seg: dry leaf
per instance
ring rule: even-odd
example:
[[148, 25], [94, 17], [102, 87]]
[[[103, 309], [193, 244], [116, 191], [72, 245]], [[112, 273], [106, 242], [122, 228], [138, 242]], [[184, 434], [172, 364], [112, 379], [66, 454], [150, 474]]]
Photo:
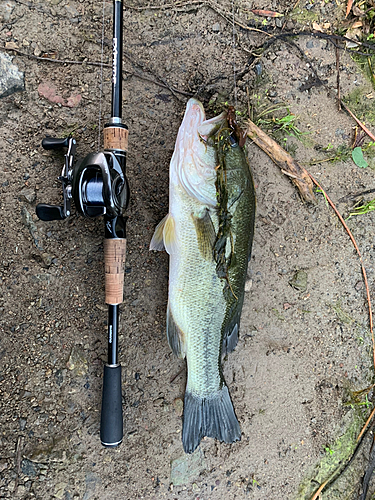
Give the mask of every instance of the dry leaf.
[[313, 22], [313, 26], [312, 24], [314, 30], [316, 31], [323, 32], [323, 31], [322, 27], [318, 24], [319, 23]]
[[16, 43], [11, 41], [12, 42], [7, 42], [5, 43], [5, 47], [9, 49], [18, 49], [18, 45]]
[[346, 12], [346, 16], [344, 17], [347, 17], [350, 12], [351, 9], [353, 4], [353, 0], [348, 0], [348, 2]]
[[355, 24], [352, 25], [352, 29], [355, 29], [363, 26], [363, 25], [362, 21], [359, 20], [353, 23]]

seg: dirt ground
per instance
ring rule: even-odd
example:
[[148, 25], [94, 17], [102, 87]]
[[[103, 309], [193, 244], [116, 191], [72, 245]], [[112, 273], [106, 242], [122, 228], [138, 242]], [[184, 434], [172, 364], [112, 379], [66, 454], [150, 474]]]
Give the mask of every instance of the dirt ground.
[[[110, 68], [103, 68], [103, 98], [100, 105], [100, 69], [96, 66], [52, 63], [16, 55], [13, 61], [24, 74], [25, 90], [0, 99], [0, 203], [1, 207], [0, 286], [0, 498], [29, 499], [207, 499], [308, 500], [354, 440], [372, 407], [371, 395], [354, 404], [350, 395], [374, 382], [367, 304], [359, 260], [346, 233], [320, 193], [315, 207], [304, 204], [292, 184], [262, 151], [248, 141], [247, 149], [257, 189], [257, 215], [253, 254], [249, 267], [239, 344], [225, 362], [224, 372], [242, 430], [242, 440], [230, 446], [205, 438], [194, 455], [185, 455], [181, 445], [182, 401], [186, 377], [183, 361], [173, 357], [164, 333], [169, 268], [167, 254], [147, 251], [154, 228], [168, 210], [168, 170], [176, 136], [189, 94], [201, 99], [211, 117], [228, 101], [246, 116], [249, 102], [258, 109], [284, 102], [297, 118], [302, 141], [284, 134], [280, 139], [321, 183], [346, 217], [354, 202], [338, 202], [348, 194], [373, 188], [373, 158], [368, 169], [359, 169], [350, 158], [329, 163], [327, 152], [352, 143], [354, 121], [337, 107], [334, 97], [336, 85], [336, 51], [329, 41], [305, 35], [294, 39], [329, 87], [305, 85], [311, 81], [311, 67], [296, 48], [279, 39], [255, 61], [251, 55], [269, 36], [231, 24], [233, 4], [228, 1], [188, 3], [172, 8], [164, 2], [135, 0], [124, 9], [124, 121], [131, 131], [127, 166], [132, 199], [128, 211], [128, 248], [125, 278], [125, 300], [121, 308], [120, 357], [123, 368], [124, 441], [118, 449], [103, 449], [99, 437], [102, 367], [107, 349], [103, 270], [103, 222], [74, 215], [63, 222], [41, 222], [35, 216], [36, 202], [59, 203], [61, 192], [58, 180], [63, 156], [42, 150], [41, 141], [47, 135], [77, 137], [79, 158], [98, 148], [98, 109], [102, 108], [101, 125], [110, 114]], [[29, 1], [9, 0], [10, 17], [2, 21], [1, 44], [12, 42], [23, 53], [73, 61], [101, 61], [102, 2], [67, 0]], [[292, 16], [290, 1], [234, 1], [235, 18], [254, 29], [267, 25], [272, 34], [284, 30], [312, 31], [312, 21], [334, 25], [343, 18], [344, 6], [330, 1], [300, 2]], [[371, 439], [368, 435], [353, 465], [320, 498], [341, 500], [358, 498], [359, 482], [367, 467]], [[365, 104], [374, 105], [374, 90], [348, 53], [340, 51], [341, 96], [348, 96], [357, 90]], [[371, 292], [375, 281], [373, 228], [375, 215], [371, 213], [348, 221], [363, 255]], [[105, 2], [104, 63], [110, 62], [112, 2]], [[249, 8], [273, 9], [286, 14], [285, 18], [251, 20]], [[62, 98], [59, 105], [44, 96], [46, 87]], [[370, 128], [369, 116], [361, 115]], [[229, 12], [229, 22], [220, 13]]]

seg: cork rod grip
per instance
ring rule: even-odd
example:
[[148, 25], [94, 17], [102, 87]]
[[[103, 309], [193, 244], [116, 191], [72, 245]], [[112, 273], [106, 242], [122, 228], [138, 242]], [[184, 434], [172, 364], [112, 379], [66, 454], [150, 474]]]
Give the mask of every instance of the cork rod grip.
[[105, 274], [105, 302], [112, 305], [121, 304], [123, 300], [124, 266], [126, 253], [126, 239], [105, 239], [104, 244]]
[[103, 132], [104, 138], [104, 150], [111, 150], [128, 151], [128, 137], [129, 133], [127, 129], [120, 127], [113, 126], [104, 128]]

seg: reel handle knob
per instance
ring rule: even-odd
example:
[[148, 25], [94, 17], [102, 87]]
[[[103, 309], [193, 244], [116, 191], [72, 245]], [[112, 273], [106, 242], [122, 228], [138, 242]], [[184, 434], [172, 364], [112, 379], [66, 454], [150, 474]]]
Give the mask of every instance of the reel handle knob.
[[36, 206], [36, 213], [39, 219], [44, 221], [63, 220], [70, 214], [64, 215], [64, 206], [50, 205], [41, 203]]
[[69, 145], [69, 138], [59, 138], [47, 137], [42, 140], [42, 147], [47, 150], [53, 150], [60, 149], [64, 147], [68, 147]]

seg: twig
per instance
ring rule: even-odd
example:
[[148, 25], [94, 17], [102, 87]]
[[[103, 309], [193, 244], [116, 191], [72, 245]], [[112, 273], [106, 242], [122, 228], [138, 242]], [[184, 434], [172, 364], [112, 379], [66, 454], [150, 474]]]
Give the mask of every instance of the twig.
[[[375, 345], [373, 328], [373, 324], [371, 300], [366, 271], [364, 265], [361, 253], [355, 239], [343, 218], [325, 191], [322, 187], [311, 174], [309, 174], [311, 179], [314, 183], [321, 191], [343, 225], [351, 240], [359, 257], [366, 290], [369, 313], [369, 318], [373, 352], [373, 363], [375, 369]], [[328, 479], [320, 485], [318, 489], [310, 500], [317, 500], [325, 487], [339, 477], [349, 464], [357, 452], [362, 438], [375, 414], [375, 408], [374, 408], [357, 438], [357, 444], [351, 458], [342, 470], [332, 479]]]
[[361, 253], [354, 237], [350, 230], [345, 221], [325, 191], [314, 177], [309, 173], [311, 180], [315, 183], [318, 188], [322, 190], [328, 202], [338, 217], [340, 221], [344, 227], [350, 238], [352, 242], [359, 257], [361, 265], [362, 271], [363, 276], [365, 284], [367, 298], [369, 313], [369, 319], [371, 336], [372, 340], [373, 354], [373, 358], [374, 370], [375, 368], [375, 342], [373, 328], [373, 321], [371, 301], [369, 288], [368, 284], [367, 275]]
[[346, 195], [338, 200], [340, 202], [345, 202], [349, 200], [353, 200], [361, 196], [374, 193], [375, 192], [375, 188], [367, 190], [364, 191]]
[[312, 203], [316, 203], [316, 199], [313, 190], [313, 185], [309, 176], [309, 173], [298, 163], [280, 146], [249, 119], [246, 132], [249, 138], [255, 142], [274, 162], [279, 168], [291, 178], [293, 183], [297, 186], [302, 197], [306, 201]]
[[191, 0], [193, 1], [181, 2], [177, 2], [170, 4], [161, 5], [143, 6], [136, 6], [125, 4], [124, 3], [124, 7], [133, 10], [141, 11], [148, 10], [158, 10], [175, 9], [179, 9], [183, 7], [197, 5], [207, 3], [203, 0]]
[[183, 366], [181, 370], [178, 370], [180, 371], [176, 373], [178, 374], [176, 374], [170, 379], [170, 383], [173, 383], [176, 378], [181, 374], [184, 372], [185, 368], [185, 366]]
[[336, 57], [336, 66], [337, 76], [336, 80], [337, 92], [337, 97], [338, 111], [341, 111], [341, 104], [340, 85], [340, 67], [339, 50], [337, 46], [335, 47]]
[[366, 500], [368, 490], [370, 481], [375, 468], [375, 445], [374, 447], [375, 441], [375, 437], [373, 437], [373, 440], [372, 445], [370, 450], [369, 465], [366, 471], [362, 481], [362, 493], [360, 497], [359, 496], [359, 500]]
[[358, 437], [357, 438], [357, 442], [360, 441], [361, 438], [363, 434], [367, 428], [373, 417], [375, 413], [375, 408], [374, 408], [371, 413], [367, 420]]
[[258, 32], [269, 37], [273, 38], [274, 35], [270, 34], [263, 30], [247, 26], [241, 23], [236, 19], [232, 17], [230, 13], [224, 10], [220, 10], [220, 8], [215, 3], [210, 0], [206, 0], [204, 3], [208, 6], [215, 12], [224, 19], [230, 24], [232, 25], [234, 24], [247, 31]]
[[327, 480], [323, 483], [322, 483], [311, 499], [312, 500], [317, 500], [319, 498], [320, 494], [328, 483], [330, 481], [328, 480]]
[[[83, 65], [112, 68], [111, 64], [98, 62], [92, 61], [64, 60], [52, 58], [37, 56], [23, 52], [16, 48], [2, 47], [2, 49], [10, 52], [14, 52], [21, 56], [40, 61], [54, 63], [58, 64], [77, 65]], [[189, 97], [193, 96], [193, 94], [188, 92], [177, 89], [169, 86], [165, 83], [159, 82], [153, 79], [135, 72], [124, 70], [122, 72], [130, 76], [133, 76], [142, 80], [147, 81], [167, 90], [169, 90], [177, 99], [176, 93]], [[124, 57], [130, 58], [125, 55], [124, 53]]]
[[344, 108], [352, 117], [364, 131], [374, 142], [375, 140], [375, 135], [370, 131], [367, 128], [350, 110], [342, 100], [341, 101], [341, 106], [345, 107]]
[[14, 488], [13, 492], [13, 496], [15, 494], [18, 488], [19, 476], [20, 476], [21, 468], [21, 463], [23, 444], [23, 440], [24, 440], [23, 436], [19, 436], [17, 441], [16, 448], [15, 459], [16, 457], [16, 475]]

